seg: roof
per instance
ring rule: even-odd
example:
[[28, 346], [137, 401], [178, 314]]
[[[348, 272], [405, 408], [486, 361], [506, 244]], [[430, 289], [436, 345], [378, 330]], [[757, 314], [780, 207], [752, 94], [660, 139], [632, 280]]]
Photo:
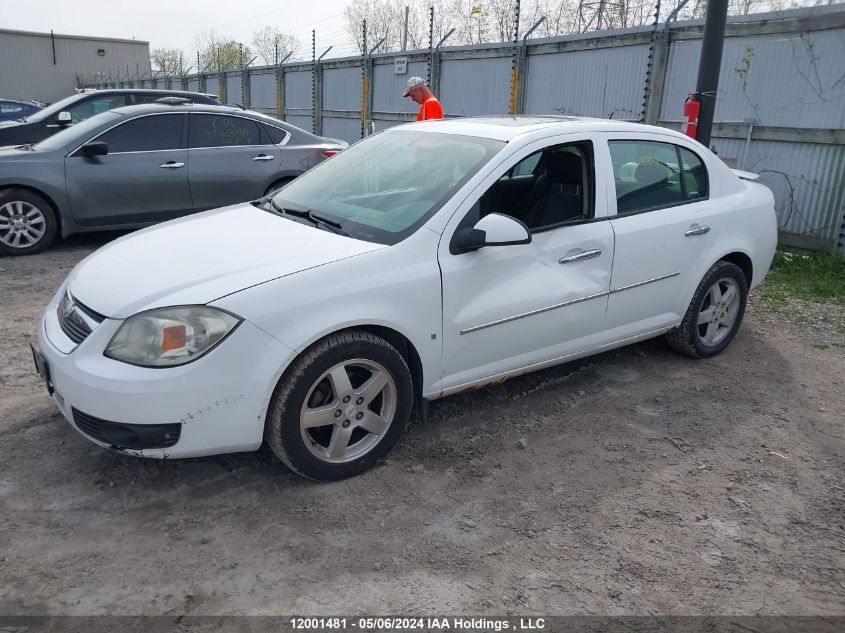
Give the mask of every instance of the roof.
[[149, 103], [144, 104], [125, 106], [108, 110], [112, 112], [123, 115], [132, 115], [141, 114], [149, 112], [160, 112], [164, 111], [183, 112], [187, 111], [196, 112], [229, 113], [233, 114], [238, 113], [245, 113], [253, 115], [258, 114], [253, 112], [243, 110], [239, 108], [227, 106], [195, 103], [177, 104], [172, 105], [168, 104]]
[[604, 130], [625, 131], [645, 131], [665, 133], [670, 132], [666, 129], [620, 120], [565, 116], [499, 116], [495, 117], [457, 117], [433, 121], [415, 122], [401, 127], [410, 130], [484, 137], [507, 142], [515, 138], [535, 131], [556, 128], [561, 133], [584, 131], [600, 131]]
[[109, 42], [131, 44], [149, 46], [149, 42], [144, 40], [129, 39], [108, 37], [74, 35], [44, 32], [38, 32], [22, 30], [0, 29], [0, 35], [6, 34], [36, 37], [51, 37], [65, 39], [74, 39], [101, 42]]

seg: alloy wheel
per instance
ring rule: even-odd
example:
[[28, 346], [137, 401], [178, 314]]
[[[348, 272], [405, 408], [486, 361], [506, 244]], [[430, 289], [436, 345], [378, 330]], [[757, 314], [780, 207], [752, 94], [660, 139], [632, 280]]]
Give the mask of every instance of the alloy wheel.
[[736, 321], [739, 312], [741, 296], [739, 287], [736, 281], [730, 278], [723, 278], [715, 282], [708, 291], [702, 304], [698, 315], [697, 326], [698, 336], [703, 344], [712, 347], [722, 342], [730, 333]]
[[359, 358], [338, 363], [322, 374], [310, 389], [300, 412], [300, 430], [304, 444], [313, 455], [322, 461], [332, 463], [346, 463], [366, 455], [379, 443], [388, 431], [395, 416], [397, 403], [397, 387], [392, 375], [381, 365], [373, 361]]
[[27, 248], [39, 242], [44, 236], [47, 228], [46, 219], [42, 211], [33, 204], [23, 201], [11, 201], [0, 206], [0, 242], [12, 248]]

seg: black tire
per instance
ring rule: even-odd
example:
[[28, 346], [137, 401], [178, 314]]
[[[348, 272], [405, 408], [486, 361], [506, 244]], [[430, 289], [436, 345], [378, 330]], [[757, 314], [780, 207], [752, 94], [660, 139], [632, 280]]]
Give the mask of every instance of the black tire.
[[265, 192], [265, 196], [268, 196], [282, 188], [295, 179], [295, 177], [287, 177], [279, 180], [270, 185]]
[[[0, 253], [11, 256], [35, 254], [47, 248], [54, 240], [57, 232], [58, 222], [53, 207], [44, 197], [30, 190], [17, 188], [11, 188], [0, 191]], [[10, 222], [7, 214], [14, 211], [17, 203], [34, 207], [43, 219], [43, 228], [43, 232], [34, 243], [27, 243], [23, 246], [16, 246], [6, 242], [15, 241]], [[38, 227], [42, 226], [39, 221]], [[22, 241], [25, 236], [21, 236]]]
[[[304, 352], [284, 373], [277, 386], [270, 403], [265, 426], [265, 438], [274, 454], [293, 471], [303, 477], [318, 481], [335, 481], [362, 473], [387, 454], [398, 440], [408, 423], [413, 403], [413, 385], [410, 371], [402, 355], [387, 341], [365, 331], [350, 330], [327, 337]], [[393, 402], [395, 406], [392, 420], [380, 439], [365, 437], [377, 442], [365, 453], [345, 463], [333, 463], [319, 458], [311, 450], [319, 450], [317, 441], [312, 441], [310, 449], [303, 435], [309, 433], [300, 428], [300, 414], [307, 398], [313, 398], [322, 376], [337, 365], [354, 359], [363, 359], [377, 364], [386, 370], [392, 380]], [[344, 407], [333, 393], [329, 403], [339, 411]], [[329, 436], [340, 431], [339, 426], [329, 428]], [[316, 431], [324, 433], [328, 427], [322, 427]], [[358, 445], [350, 440], [349, 447]], [[337, 420], [341, 418], [350, 414], [342, 413]]]
[[[712, 357], [722, 352], [732, 341], [741, 324], [747, 301], [748, 285], [743, 271], [733, 263], [720, 260], [709, 269], [698, 286], [681, 324], [675, 329], [666, 334], [667, 341], [673, 349], [689, 356], [700, 359]], [[711, 288], [718, 282], [722, 284], [729, 284], [733, 280], [739, 293], [739, 303], [733, 323], [718, 341], [709, 346], [703, 338], [702, 328], [706, 329], [706, 325], [698, 325], [699, 315], [703, 309], [709, 308]]]

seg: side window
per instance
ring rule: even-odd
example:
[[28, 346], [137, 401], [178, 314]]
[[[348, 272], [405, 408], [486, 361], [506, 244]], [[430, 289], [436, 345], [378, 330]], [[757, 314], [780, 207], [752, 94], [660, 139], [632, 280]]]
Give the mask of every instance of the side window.
[[200, 148], [234, 146], [261, 145], [261, 137], [258, 123], [247, 118], [219, 115], [193, 114], [191, 119], [190, 136], [190, 148]]
[[621, 215], [684, 202], [676, 145], [672, 144], [648, 141], [609, 141], [617, 198], [617, 213]]
[[4, 102], [0, 102], [0, 112], [5, 113], [15, 113], [23, 111], [23, 106], [14, 103]]
[[[593, 218], [594, 212], [594, 175], [592, 145], [587, 141], [549, 147], [530, 155], [514, 165], [479, 199], [478, 212], [480, 217], [495, 212], [502, 213], [523, 221], [533, 233]], [[513, 178], [518, 175], [534, 175], [530, 178]]]
[[287, 132], [279, 128], [269, 125], [265, 125], [263, 126], [267, 133], [270, 139], [273, 144], [279, 144], [283, 142], [287, 136]]
[[84, 100], [66, 109], [71, 115], [72, 123], [78, 123], [97, 114], [107, 111], [111, 109], [125, 106], [127, 102], [125, 95], [107, 95]]
[[528, 176], [533, 174], [538, 164], [543, 152], [537, 152], [527, 157], [518, 163], [510, 170], [509, 175], [511, 177]]
[[685, 200], [690, 200], [703, 199], [708, 197], [708, 181], [706, 167], [698, 156], [691, 151], [685, 148], [679, 147], [678, 149], [681, 161], [683, 182], [685, 195]]
[[107, 142], [109, 149], [109, 153], [153, 151], [181, 148], [181, 139], [184, 114], [168, 114], [146, 116], [129, 121], [114, 128], [97, 138], [98, 141]]

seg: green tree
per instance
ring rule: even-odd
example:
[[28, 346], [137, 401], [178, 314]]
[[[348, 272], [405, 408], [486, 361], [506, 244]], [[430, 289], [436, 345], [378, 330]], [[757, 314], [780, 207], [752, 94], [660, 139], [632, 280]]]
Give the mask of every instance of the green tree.
[[150, 58], [153, 66], [156, 70], [160, 70], [164, 75], [177, 75], [182, 71], [187, 69], [183, 66], [184, 60], [184, 55], [183, 51], [177, 48], [156, 48], [151, 51]]
[[252, 53], [249, 47], [245, 46], [233, 39], [223, 35], [212, 29], [201, 33], [195, 37], [195, 47], [199, 54], [200, 64], [200, 70], [211, 72], [221, 69], [225, 71], [239, 69], [252, 59]]

